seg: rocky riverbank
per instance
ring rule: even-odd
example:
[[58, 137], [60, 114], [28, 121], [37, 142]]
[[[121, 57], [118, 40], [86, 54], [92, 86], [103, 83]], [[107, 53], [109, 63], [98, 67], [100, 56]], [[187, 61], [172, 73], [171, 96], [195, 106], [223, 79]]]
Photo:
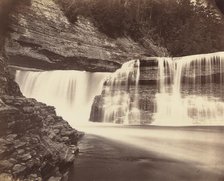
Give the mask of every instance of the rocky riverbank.
[[9, 73], [7, 61], [8, 61], [4, 46], [7, 33], [7, 22], [8, 13], [12, 10], [13, 1], [3, 1], [0, 2], [0, 60], [0, 181], [25, 180], [33, 180], [37, 181], [44, 180], [52, 180], [57, 181], [66, 176], [66, 173], [74, 161], [75, 157], [78, 153], [77, 142], [83, 134], [75, 130], [64, 120], [56, 115], [54, 107], [48, 106], [33, 99], [27, 99], [22, 95], [18, 86], [14, 81], [14, 78]]
[[21, 180], [60, 180], [74, 162], [75, 157], [78, 152], [78, 149], [76, 145], [78, 140], [83, 134], [70, 127], [69, 124], [60, 117], [56, 116], [54, 107], [48, 106], [33, 99], [28, 99], [23, 97], [17, 85], [9, 74], [7, 67], [6, 60], [2, 55], [1, 59], [0, 94], [0, 181], [11, 180], [18, 178]]
[[33, 99], [28, 99], [22, 96], [17, 84], [13, 80], [8, 71], [6, 60], [3, 52], [0, 52], [1, 57], [0, 58], [1, 62], [0, 67], [1, 71], [0, 80], [1, 84], [0, 85], [0, 181], [9, 181], [18, 178], [21, 180], [60, 180], [74, 162], [75, 157], [78, 153], [77, 142], [83, 134], [71, 128], [67, 122], [60, 117], [56, 116], [55, 109], [54, 107], [48, 106]]
[[70, 127], [69, 124], [60, 117], [56, 116], [55, 109], [54, 107], [48, 106], [33, 99], [28, 99], [22, 96], [16, 83], [10, 77], [6, 66], [5, 59], [1, 59], [1, 69], [0, 100], [0, 180], [11, 180], [18, 178], [21, 180], [60, 180], [74, 162], [75, 157], [78, 153], [77, 142], [83, 134]]
[[0, 178], [4, 175], [9, 175], [14, 178], [18, 178], [30, 180], [46, 180], [54, 178], [54, 179], [59, 181], [73, 163], [76, 155], [79, 151], [76, 145], [78, 140], [82, 134], [70, 127], [69, 124], [60, 117], [56, 116], [54, 108], [38, 102], [33, 99], [29, 99], [22, 97], [4, 95], [0, 97], [0, 152]]

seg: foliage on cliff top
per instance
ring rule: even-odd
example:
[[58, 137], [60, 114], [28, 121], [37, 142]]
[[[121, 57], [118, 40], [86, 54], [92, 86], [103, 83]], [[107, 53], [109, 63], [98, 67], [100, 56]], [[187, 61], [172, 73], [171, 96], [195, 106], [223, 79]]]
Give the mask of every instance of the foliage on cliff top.
[[224, 24], [223, 17], [217, 15], [217, 11], [213, 9], [215, 8], [203, 6], [200, 2], [192, 3], [191, 0], [160, 0], [84, 0], [56, 0], [61, 6], [66, 15], [71, 22], [75, 22], [77, 20], [77, 16], [81, 15], [92, 19], [99, 30], [113, 38], [121, 37], [127, 35], [132, 37], [136, 41], [141, 42], [145, 39], [150, 39], [157, 43], [157, 45], [162, 46], [167, 48], [173, 56], [181, 56], [191, 54], [205, 53], [219, 51], [224, 51]]

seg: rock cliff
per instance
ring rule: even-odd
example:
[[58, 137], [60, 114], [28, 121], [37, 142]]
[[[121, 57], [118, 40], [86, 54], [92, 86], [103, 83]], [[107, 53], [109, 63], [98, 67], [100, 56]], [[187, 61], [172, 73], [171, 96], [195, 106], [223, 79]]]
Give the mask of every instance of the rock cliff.
[[[79, 138], [82, 134], [70, 127], [69, 124], [60, 117], [56, 116], [54, 108], [38, 102], [33, 99], [28, 99], [22, 96], [18, 88], [17, 84], [10, 79], [6, 71], [1, 77], [5, 84], [1, 84], [0, 89], [1, 90], [0, 97], [0, 180], [12, 180], [12, 178], [19, 178], [22, 180], [48, 180], [50, 177], [60, 179], [73, 163], [75, 156], [78, 152], [78, 149], [76, 145]], [[1, 66], [1, 68], [6, 68], [5, 66]]]
[[81, 134], [70, 127], [68, 123], [64, 121], [61, 117], [57, 117], [53, 107], [47, 106], [43, 103], [39, 103], [35, 100], [22, 97], [14, 96], [2, 95], [0, 99], [0, 122], [1, 128], [0, 133], [0, 178], [3, 173], [7, 175], [8, 174], [16, 178], [32, 180], [47, 180], [51, 177], [60, 178], [69, 168], [73, 163], [75, 156], [78, 152], [78, 148], [76, 147], [77, 141]]
[[6, 50], [9, 57], [9, 63], [13, 65], [31, 68], [35, 68], [47, 70], [56, 69], [70, 69], [92, 71], [114, 71], [121, 66], [121, 64], [133, 58], [138, 58], [147, 55], [162, 56], [168, 53], [164, 49], [155, 46], [152, 42], [148, 41], [149, 46], [148, 50], [142, 47], [131, 39], [127, 37], [116, 39], [109, 38], [104, 34], [98, 31], [91, 21], [80, 16], [75, 24], [71, 24], [67, 19], [57, 4], [52, 0], [27, 0], [19, 3], [11, 15], [10, 37], [9, 38], [6, 45]]
[[[13, 77], [10, 76], [7, 65], [7, 57], [4, 50], [5, 39], [7, 31], [6, 25], [1, 22], [0, 29], [0, 180], [3, 181], [13, 180], [17, 178], [21, 180], [60, 180], [73, 163], [75, 156], [78, 152], [78, 149], [76, 145], [78, 140], [82, 134], [70, 127], [66, 121], [56, 115], [54, 108], [38, 102], [33, 99], [26, 99], [21, 93], [17, 84], [13, 81]], [[10, 10], [3, 12], [11, 1], [0, 1], [0, 20], [7, 20], [7, 15]]]

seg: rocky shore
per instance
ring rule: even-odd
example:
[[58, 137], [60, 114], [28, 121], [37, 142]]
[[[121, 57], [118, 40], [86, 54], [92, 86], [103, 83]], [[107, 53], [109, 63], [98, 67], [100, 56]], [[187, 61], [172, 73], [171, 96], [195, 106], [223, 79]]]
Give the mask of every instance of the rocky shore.
[[0, 97], [0, 172], [0, 178], [6, 175], [12, 176], [14, 178], [19, 178], [23, 180], [60, 180], [62, 177], [68, 170], [73, 163], [75, 158], [79, 151], [76, 145], [78, 140], [82, 135], [82, 134], [70, 127], [69, 124], [60, 117], [56, 116], [54, 107], [48, 106], [33, 99], [29, 99], [22, 97], [5, 95]]
[[70, 127], [68, 123], [60, 117], [57, 116], [54, 107], [48, 106], [33, 99], [27, 99], [22, 95], [18, 86], [14, 81], [14, 77], [9, 74], [8, 65], [8, 58], [5, 49], [5, 38], [7, 34], [7, 20], [9, 12], [12, 10], [11, 4], [14, 1], [0, 1], [0, 18], [1, 22], [0, 29], [0, 180], [3, 181], [24, 180], [31, 181], [40, 181], [51, 180], [58, 181], [62, 179], [66, 180], [66, 173], [73, 163], [75, 158], [79, 151], [76, 143], [83, 134]]
[[70, 127], [69, 124], [60, 117], [56, 116], [55, 109], [54, 107], [48, 106], [33, 99], [28, 99], [22, 96], [18, 87], [18, 86], [9, 75], [5, 58], [1, 57], [1, 67], [0, 102], [0, 180], [3, 181], [13, 180], [18, 178], [21, 180], [60, 180], [66, 173], [73, 163], [75, 158], [79, 151], [76, 143], [83, 134]]

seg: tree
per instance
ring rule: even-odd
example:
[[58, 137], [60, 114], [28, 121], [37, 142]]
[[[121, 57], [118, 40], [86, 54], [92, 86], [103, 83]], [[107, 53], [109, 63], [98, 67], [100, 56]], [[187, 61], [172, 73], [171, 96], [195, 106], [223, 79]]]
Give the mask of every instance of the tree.
[[110, 0], [57, 0], [71, 22], [75, 22], [77, 20], [77, 16], [81, 15], [92, 19], [96, 26], [104, 33], [113, 38], [125, 36], [129, 36], [137, 42], [141, 43], [143, 39], [149, 39], [155, 42], [156, 44], [167, 48], [172, 56], [179, 56], [191, 54], [214, 52], [215, 51], [224, 51], [224, 25], [223, 16], [218, 16], [216, 10], [210, 6], [206, 6], [199, 0], [194, 3], [190, 0]]

